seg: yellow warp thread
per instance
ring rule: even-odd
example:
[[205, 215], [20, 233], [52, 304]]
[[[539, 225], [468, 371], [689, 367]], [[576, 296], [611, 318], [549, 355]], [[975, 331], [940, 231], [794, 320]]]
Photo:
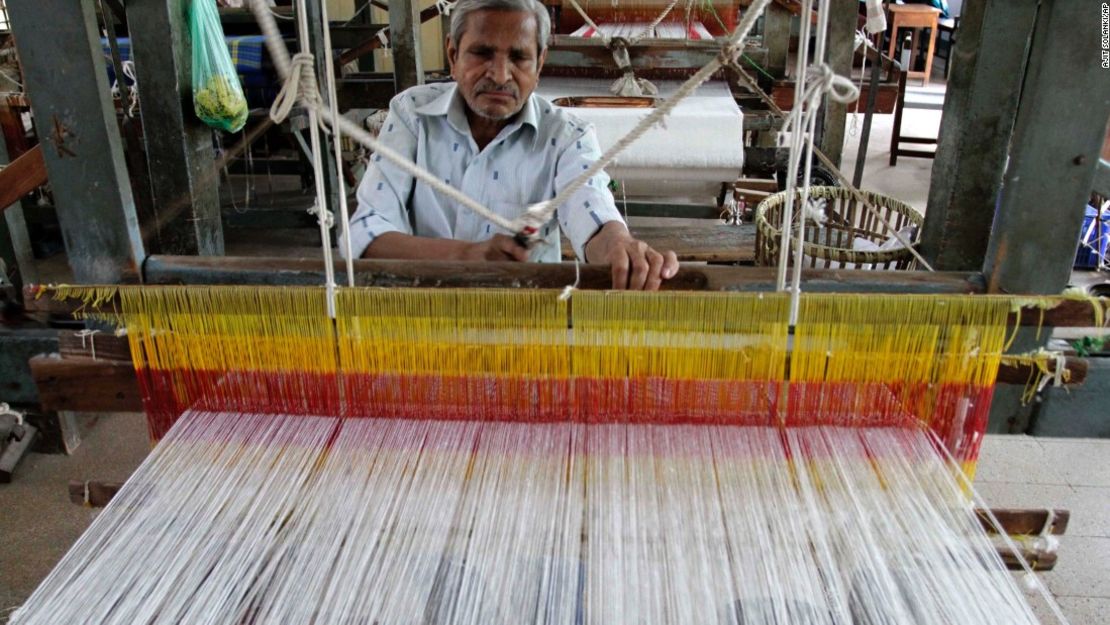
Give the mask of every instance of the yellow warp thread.
[[567, 327], [567, 303], [558, 300], [556, 291], [393, 289], [342, 289], [337, 294], [336, 321], [340, 359], [345, 373], [382, 374], [479, 375], [565, 377], [569, 375], [569, 362], [566, 355]]
[[888, 385], [911, 414], [926, 421], [935, 393], [909, 403], [913, 385], [992, 385], [1006, 338], [1006, 321], [1015, 298], [988, 296], [897, 296], [805, 294], [794, 336], [787, 336], [788, 299], [784, 294], [578, 292], [570, 302], [559, 300], [557, 291], [477, 289], [338, 289], [336, 322], [326, 316], [326, 292], [320, 287], [59, 287], [58, 295], [99, 307], [118, 298], [119, 310], [88, 314], [126, 325], [136, 365], [165, 370], [211, 370], [448, 376], [474, 375], [552, 379], [663, 379]]
[[580, 377], [611, 378], [656, 378], [782, 381], [786, 352], [788, 297], [784, 294], [764, 295], [716, 293], [628, 293], [579, 291], [574, 298], [574, 375]]
[[[1005, 339], [1007, 315], [1010, 309], [1006, 299], [988, 296], [908, 296], [888, 297], [812, 294], [802, 298], [791, 354], [789, 380], [793, 383], [869, 383], [877, 386], [876, 393], [887, 387], [893, 393], [900, 387], [899, 403], [917, 419], [928, 422], [940, 385], [991, 386], [994, 382]], [[837, 409], [865, 413], [878, 396], [862, 394], [856, 396], [857, 406], [836, 405]], [[931, 392], [913, 401], [914, 385], [929, 385]], [[834, 404], [820, 404], [820, 397], [816, 409], [828, 408]]]

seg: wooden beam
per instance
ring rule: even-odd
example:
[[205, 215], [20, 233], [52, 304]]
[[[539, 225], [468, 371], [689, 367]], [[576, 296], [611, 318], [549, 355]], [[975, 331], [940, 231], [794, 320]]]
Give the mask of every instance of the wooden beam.
[[[575, 282], [575, 263], [455, 262], [357, 259], [354, 264], [356, 286], [456, 288], [492, 287], [558, 289]], [[314, 286], [323, 284], [323, 262], [317, 259], [273, 257], [202, 257], [152, 255], [143, 269], [147, 285], [189, 284], [202, 285]], [[982, 275], [968, 272], [879, 272], [850, 270], [808, 269], [801, 274], [806, 292], [821, 293], [930, 294], [974, 294], [984, 292]], [[674, 279], [664, 282], [663, 290], [762, 292], [774, 292], [774, 268], [701, 265], [683, 265]], [[1058, 299], [1052, 308], [1042, 309], [1032, 302], [1010, 317], [1010, 324], [1033, 327], [1091, 327], [1095, 325], [1094, 305], [1101, 306], [1104, 317], [1110, 314], [1110, 298], [1092, 300]], [[29, 285], [23, 290], [28, 312], [71, 313], [80, 307], [78, 302], [54, 300], [52, 286]], [[580, 265], [580, 289], [608, 289], [611, 281], [607, 265]], [[343, 261], [334, 262], [338, 276], [344, 271]]]
[[[576, 281], [574, 263], [544, 264], [537, 263], [416, 261], [359, 259], [355, 261], [356, 285], [365, 286], [476, 287], [561, 288]], [[153, 256], [145, 267], [146, 281], [151, 284], [192, 284], [323, 285], [323, 262], [317, 259], [223, 257], [219, 259], [188, 257]], [[804, 288], [811, 292], [917, 293], [973, 293], [982, 291], [981, 275], [972, 273], [882, 272], [840, 270], [802, 270]], [[756, 292], [774, 292], [774, 268], [685, 265], [674, 278], [663, 284], [669, 290], [726, 290]], [[602, 265], [581, 265], [581, 288], [604, 289], [610, 286], [609, 267]], [[337, 275], [342, 275], [343, 263], [336, 261]]]
[[785, 78], [790, 48], [793, 18], [791, 12], [780, 4], [772, 3], [765, 10], [764, 19], [763, 43], [768, 52], [766, 69], [776, 78]]
[[[1026, 385], [1040, 374], [1039, 368], [1030, 363], [1004, 363], [1000, 365], [996, 381], [999, 383], [1021, 385]], [[1089, 367], [1086, 359], [1070, 356], [1064, 358], [1064, 366], [1068, 374], [1065, 386], [1074, 386], [1081, 385], [1086, 379]], [[1050, 374], [1055, 372], [1056, 364], [1054, 360], [1048, 360], [1047, 365]]]
[[939, 270], [974, 270], [983, 266], [1019, 99], [1029, 43], [1037, 11], [1037, 0], [983, 0], [966, 4], [961, 15], [958, 40], [951, 54], [953, 65], [948, 82], [923, 227], [921, 253]]
[[[142, 87], [142, 96], [139, 100], [146, 156], [149, 167], [153, 218], [160, 222], [153, 236], [147, 239], [154, 253], [220, 255], [225, 251], [217, 184], [212, 184], [215, 159], [211, 130], [195, 116], [192, 104], [192, 46], [186, 21], [189, 2], [185, 0], [129, 0], [127, 7], [128, 26], [138, 82]], [[158, 218], [159, 214], [171, 212], [172, 216]]]
[[107, 482], [96, 480], [71, 480], [68, 485], [69, 498], [72, 503], [97, 508], [106, 506], [124, 485], [120, 482]]
[[38, 389], [42, 409], [62, 411], [89, 411], [134, 412], [143, 410], [140, 392], [132, 363], [77, 357], [64, 358], [59, 354], [44, 354], [30, 358], [29, 365]]
[[[464, 288], [473, 287], [546, 288], [560, 289], [575, 281], [575, 265], [571, 263], [519, 263], [376, 260], [360, 259], [355, 261], [356, 284], [360, 286]], [[323, 264], [321, 260], [304, 258], [152, 256], [144, 269], [148, 284], [308, 285], [323, 285]], [[967, 272], [880, 272], [803, 269], [803, 283], [808, 292], [913, 293], [981, 293], [984, 288], [981, 275]], [[721, 290], [755, 292], [774, 292], [774, 268], [685, 265], [675, 278], [664, 283], [664, 288], [671, 290]], [[52, 287], [29, 285], [24, 290], [28, 311], [65, 313], [75, 311], [76, 303], [54, 301]], [[609, 268], [602, 265], [581, 265], [581, 288], [604, 289], [609, 287]], [[1091, 307], [1085, 302], [1074, 302], [1086, 315], [1085, 321], [1090, 325]], [[334, 265], [341, 276], [344, 269], [341, 261]], [[1032, 322], [1039, 318], [1039, 311], [1027, 317]]]
[[[6, 274], [0, 280], [20, 292], [24, 284], [38, 281], [32, 247], [21, 201], [15, 201], [8, 203], [0, 203], [0, 245], [0, 259], [5, 265], [4, 269]], [[10, 157], [17, 157], [27, 152], [19, 139], [9, 139], [8, 133], [4, 132], [0, 139], [0, 164], [7, 165]], [[9, 107], [0, 101], [0, 126], [12, 119], [6, 114], [12, 112]], [[0, 193], [5, 192], [9, 186], [6, 182], [0, 182]], [[22, 121], [17, 120], [20, 138], [22, 134]], [[15, 294], [17, 306], [22, 295]], [[3, 180], [4, 170], [0, 168], [0, 180]], [[45, 167], [43, 166], [41, 175], [45, 178]]]
[[[881, 83], [876, 94], [875, 114], [889, 114], [894, 113], [898, 97], [898, 85], [894, 83]], [[782, 110], [787, 111], [792, 110], [795, 85], [795, 81], [789, 80], [775, 82], [772, 93], [775, 104]], [[868, 85], [864, 85], [860, 97], [865, 103], [870, 96], [870, 89]]]
[[42, 148], [40, 144], [25, 152], [0, 170], [0, 212], [17, 202], [29, 193], [46, 183], [48, 179]]
[[[1048, 534], [1055, 535], [1063, 535], [1066, 531], [1070, 518], [1070, 511], [1065, 509], [1031, 509], [991, 508], [990, 512], [998, 522], [1004, 532], [1010, 535], [1039, 535], [1043, 533], [1051, 517], [1051, 523], [1048, 528]], [[998, 533], [985, 510], [977, 509], [975, 513], [985, 531], [991, 534]]]
[[117, 335], [111, 332], [63, 331], [58, 333], [58, 352], [64, 358], [81, 358], [105, 361], [132, 363], [132, 357], [127, 337], [123, 335]]
[[[720, 50], [719, 44], [713, 41], [694, 41], [663, 39], [645, 39], [628, 47], [632, 68], [638, 76], [653, 79], [679, 79], [690, 76], [716, 57]], [[620, 77], [621, 73], [613, 60], [612, 53], [600, 39], [586, 39], [561, 35], [552, 37], [543, 71], [543, 76], [570, 76], [600, 78]], [[751, 69], [753, 62], [762, 66], [766, 63], [768, 51], [764, 48], [751, 46], [745, 50], [741, 63]]]
[[[755, 259], [755, 224], [742, 224], [737, 226], [727, 225], [677, 227], [673, 226], [630, 226], [632, 235], [658, 250], [673, 250], [680, 261], [725, 262], [753, 264]], [[573, 260], [574, 252], [568, 241], [563, 239], [562, 254], [564, 259]]]
[[[222, 169], [246, 150], [250, 145], [264, 134], [274, 123], [268, 114], [253, 126], [243, 132], [239, 141], [233, 146], [225, 151], [212, 167], [200, 181], [201, 183], [218, 187], [219, 183], [219, 175]], [[159, 211], [155, 219], [142, 224], [142, 236], [147, 237], [152, 237], [165, 221], [174, 219], [179, 215], [190, 208], [188, 195], [180, 198], [169, 206]]]
[[1069, 281], [1086, 206], [1104, 137], [1101, 131], [1110, 117], [1110, 83], [1097, 55], [1091, 52], [1099, 47], [1099, 22], [1091, 18], [1091, 3], [1086, 0], [1059, 0], [1049, 3], [1039, 3], [1035, 27], [1021, 93], [1002, 190], [995, 214], [984, 267], [992, 292], [1046, 294], [1059, 292]]
[[394, 68], [396, 92], [400, 93], [410, 87], [425, 83], [421, 55], [419, 31], [421, 27], [422, 19], [417, 0], [390, 0], [389, 16], [391, 49]]
[[[829, 7], [827, 63], [836, 74], [851, 77], [852, 65], [854, 56], [859, 4], [858, 0], [831, 0]], [[826, 96], [823, 107], [824, 117], [823, 131], [820, 136], [822, 150], [835, 165], [840, 166], [844, 143], [848, 107], [856, 104], [839, 103]]]
[[[1057, 553], [1053, 550], [1037, 547], [1022, 539], [1034, 536], [1039, 536], [1046, 528], [1049, 535], [1064, 535], [1070, 518], [1070, 511], [1063, 509], [991, 509], [991, 513], [998, 521], [1004, 532], [1015, 539], [1021, 556], [1020, 560], [1006, 545], [997, 545], [997, 551], [1002, 560], [1010, 570], [1023, 570], [1022, 560], [1035, 570], [1044, 571], [1053, 569], [1057, 562]], [[977, 508], [976, 514], [983, 528], [990, 534], [995, 535], [997, 531], [986, 512]]]
[[7, 7], [19, 52], [26, 90], [30, 98], [70, 265], [77, 283], [118, 283], [137, 279], [145, 251], [139, 229], [114, 106], [109, 95], [106, 67], [93, 3], [64, 0], [39, 0], [35, 2], [9, 3]]

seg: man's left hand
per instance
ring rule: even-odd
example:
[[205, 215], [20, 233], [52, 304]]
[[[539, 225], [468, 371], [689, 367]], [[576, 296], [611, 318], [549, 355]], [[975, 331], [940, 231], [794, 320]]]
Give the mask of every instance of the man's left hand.
[[644, 242], [633, 238], [624, 224], [619, 221], [612, 221], [605, 224], [586, 244], [585, 251], [588, 262], [610, 264], [612, 273], [612, 288], [620, 290], [626, 289], [637, 290], [658, 290], [664, 280], [672, 278], [680, 267], [674, 251], [658, 252]]

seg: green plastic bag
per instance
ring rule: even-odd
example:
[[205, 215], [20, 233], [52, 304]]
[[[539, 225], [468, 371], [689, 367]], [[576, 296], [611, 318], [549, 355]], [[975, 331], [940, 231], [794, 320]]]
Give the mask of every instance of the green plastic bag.
[[197, 116], [209, 126], [231, 132], [237, 132], [243, 128], [249, 112], [247, 102], [243, 92], [225, 40], [215, 0], [193, 0], [189, 16], [190, 32], [192, 44], [192, 82], [194, 109]]

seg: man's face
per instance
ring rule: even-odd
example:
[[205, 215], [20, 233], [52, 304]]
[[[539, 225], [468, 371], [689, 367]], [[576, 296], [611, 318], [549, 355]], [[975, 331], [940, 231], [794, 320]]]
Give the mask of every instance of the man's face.
[[536, 86], [546, 53], [539, 54], [536, 19], [528, 12], [492, 10], [479, 10], [468, 15], [465, 29], [460, 42], [447, 41], [447, 49], [451, 72], [466, 103], [473, 113], [492, 121], [503, 121], [515, 115], [523, 106]]

